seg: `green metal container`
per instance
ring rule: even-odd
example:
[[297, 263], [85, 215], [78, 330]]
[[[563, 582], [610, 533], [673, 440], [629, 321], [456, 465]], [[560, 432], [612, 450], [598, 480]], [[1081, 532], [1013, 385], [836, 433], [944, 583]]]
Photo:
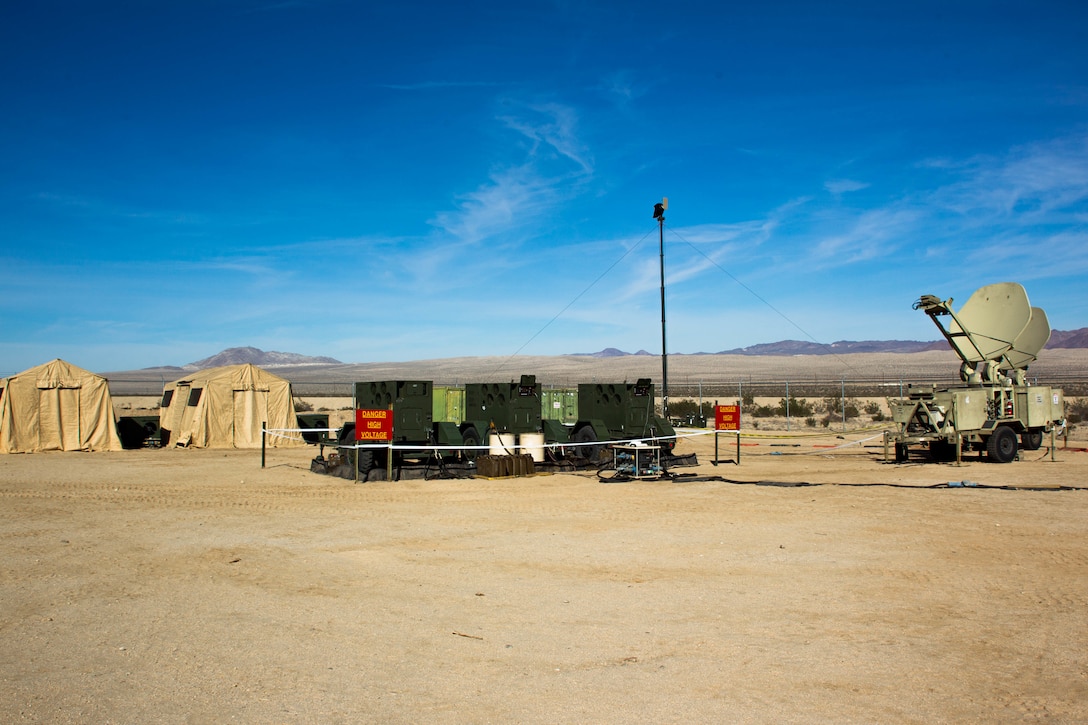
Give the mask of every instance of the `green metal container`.
[[434, 422], [448, 422], [459, 424], [464, 420], [465, 404], [465, 391], [464, 387], [444, 386], [433, 386], [433, 404], [432, 413]]
[[552, 388], [541, 391], [542, 417], [547, 420], [553, 420], [570, 424], [575, 422], [579, 419], [578, 396], [577, 388]]
[[502, 383], [474, 383], [465, 385], [465, 420], [474, 424], [480, 434], [488, 430], [521, 434], [541, 431], [541, 411], [540, 388], [534, 375], [523, 375], [518, 382], [511, 381]]
[[654, 415], [654, 385], [648, 380], [640, 380], [634, 384], [628, 383], [600, 383], [580, 384], [578, 388], [579, 412], [581, 419], [602, 421], [613, 436], [620, 437], [626, 434], [640, 435], [648, 429]]
[[[598, 440], [604, 439], [604, 431], [612, 439], [625, 439], [646, 436], [652, 433], [658, 436], [671, 437], [676, 433], [668, 421], [656, 415], [654, 409], [655, 397], [654, 386], [650, 379], [640, 379], [635, 383], [596, 383], [579, 385], [579, 422], [575, 428], [581, 428], [584, 421], [594, 426]], [[665, 447], [671, 450], [674, 443], [667, 443]]]

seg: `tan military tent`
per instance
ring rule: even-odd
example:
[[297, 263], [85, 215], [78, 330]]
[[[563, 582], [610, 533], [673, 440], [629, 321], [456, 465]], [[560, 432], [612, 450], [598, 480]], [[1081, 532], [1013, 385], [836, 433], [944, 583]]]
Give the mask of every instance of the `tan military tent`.
[[120, 451], [122, 447], [117, 429], [114, 408], [106, 379], [62, 360], [57, 359], [0, 381], [0, 453], [18, 453], [56, 450], [69, 451]]
[[[185, 378], [166, 384], [160, 409], [160, 422], [164, 446], [186, 446], [202, 448], [257, 448], [261, 447], [262, 423], [269, 429], [298, 429], [298, 424], [293, 404], [291, 386], [288, 381], [251, 364], [242, 364], [201, 370]], [[267, 445], [280, 447], [304, 444], [295, 434], [268, 435]]]

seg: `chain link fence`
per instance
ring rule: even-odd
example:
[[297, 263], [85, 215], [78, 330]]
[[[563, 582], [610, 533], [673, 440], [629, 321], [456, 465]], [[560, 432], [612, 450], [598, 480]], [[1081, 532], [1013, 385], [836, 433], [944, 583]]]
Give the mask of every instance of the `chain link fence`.
[[[837, 398], [846, 399], [902, 397], [912, 388], [945, 387], [961, 384], [958, 377], [940, 376], [923, 376], [909, 378], [881, 378], [828, 379], [806, 378], [771, 380], [749, 376], [742, 378], [669, 381], [669, 399], [716, 400], [725, 403], [752, 398], [815, 399]], [[346, 381], [300, 381], [291, 383], [295, 398], [352, 398], [354, 383]], [[109, 383], [113, 397], [138, 396], [143, 397], [160, 396], [167, 381], [111, 379]], [[1029, 383], [1062, 388], [1066, 397], [1088, 396], [1088, 374], [1081, 376], [1072, 375], [1050, 376], [1044, 379], [1029, 378]], [[575, 383], [541, 386], [546, 390], [577, 388]], [[659, 380], [654, 380], [658, 396], [663, 394]], [[436, 380], [435, 384], [456, 387], [456, 383], [446, 383]]]

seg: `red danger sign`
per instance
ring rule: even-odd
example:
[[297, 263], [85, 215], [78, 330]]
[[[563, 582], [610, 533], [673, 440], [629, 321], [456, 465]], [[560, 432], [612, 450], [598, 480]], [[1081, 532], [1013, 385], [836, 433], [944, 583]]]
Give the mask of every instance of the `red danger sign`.
[[356, 441], [393, 441], [393, 411], [377, 409], [356, 409], [355, 414], [356, 421], [355, 436]]
[[736, 405], [720, 405], [715, 407], [715, 430], [722, 431], [739, 431], [741, 414], [740, 406]]

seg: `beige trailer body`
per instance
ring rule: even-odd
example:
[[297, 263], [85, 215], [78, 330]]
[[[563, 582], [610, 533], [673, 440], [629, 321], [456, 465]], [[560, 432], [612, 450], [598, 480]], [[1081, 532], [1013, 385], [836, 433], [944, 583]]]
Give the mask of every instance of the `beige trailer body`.
[[[940, 389], [912, 389], [907, 397], [888, 401], [897, 430], [886, 437], [888, 443], [894, 440], [896, 461], [908, 461], [911, 446], [926, 444], [931, 454], [940, 460], [958, 459], [964, 450], [986, 451], [991, 460], [1006, 463], [1016, 459], [1020, 449], [1035, 450], [1041, 447], [1044, 435], [1062, 429], [1065, 423], [1063, 390], [1049, 386], [1026, 384], [1026, 369], [1049, 339], [1050, 327], [1043, 310], [1031, 307], [1023, 287], [1015, 283], [1000, 283], [981, 288], [975, 292], [957, 315], [951, 308], [952, 300], [943, 301], [932, 295], [923, 296], [914, 306], [930, 315], [963, 362], [959, 373], [964, 385]], [[940, 322], [945, 315], [951, 319], [947, 327]]]

